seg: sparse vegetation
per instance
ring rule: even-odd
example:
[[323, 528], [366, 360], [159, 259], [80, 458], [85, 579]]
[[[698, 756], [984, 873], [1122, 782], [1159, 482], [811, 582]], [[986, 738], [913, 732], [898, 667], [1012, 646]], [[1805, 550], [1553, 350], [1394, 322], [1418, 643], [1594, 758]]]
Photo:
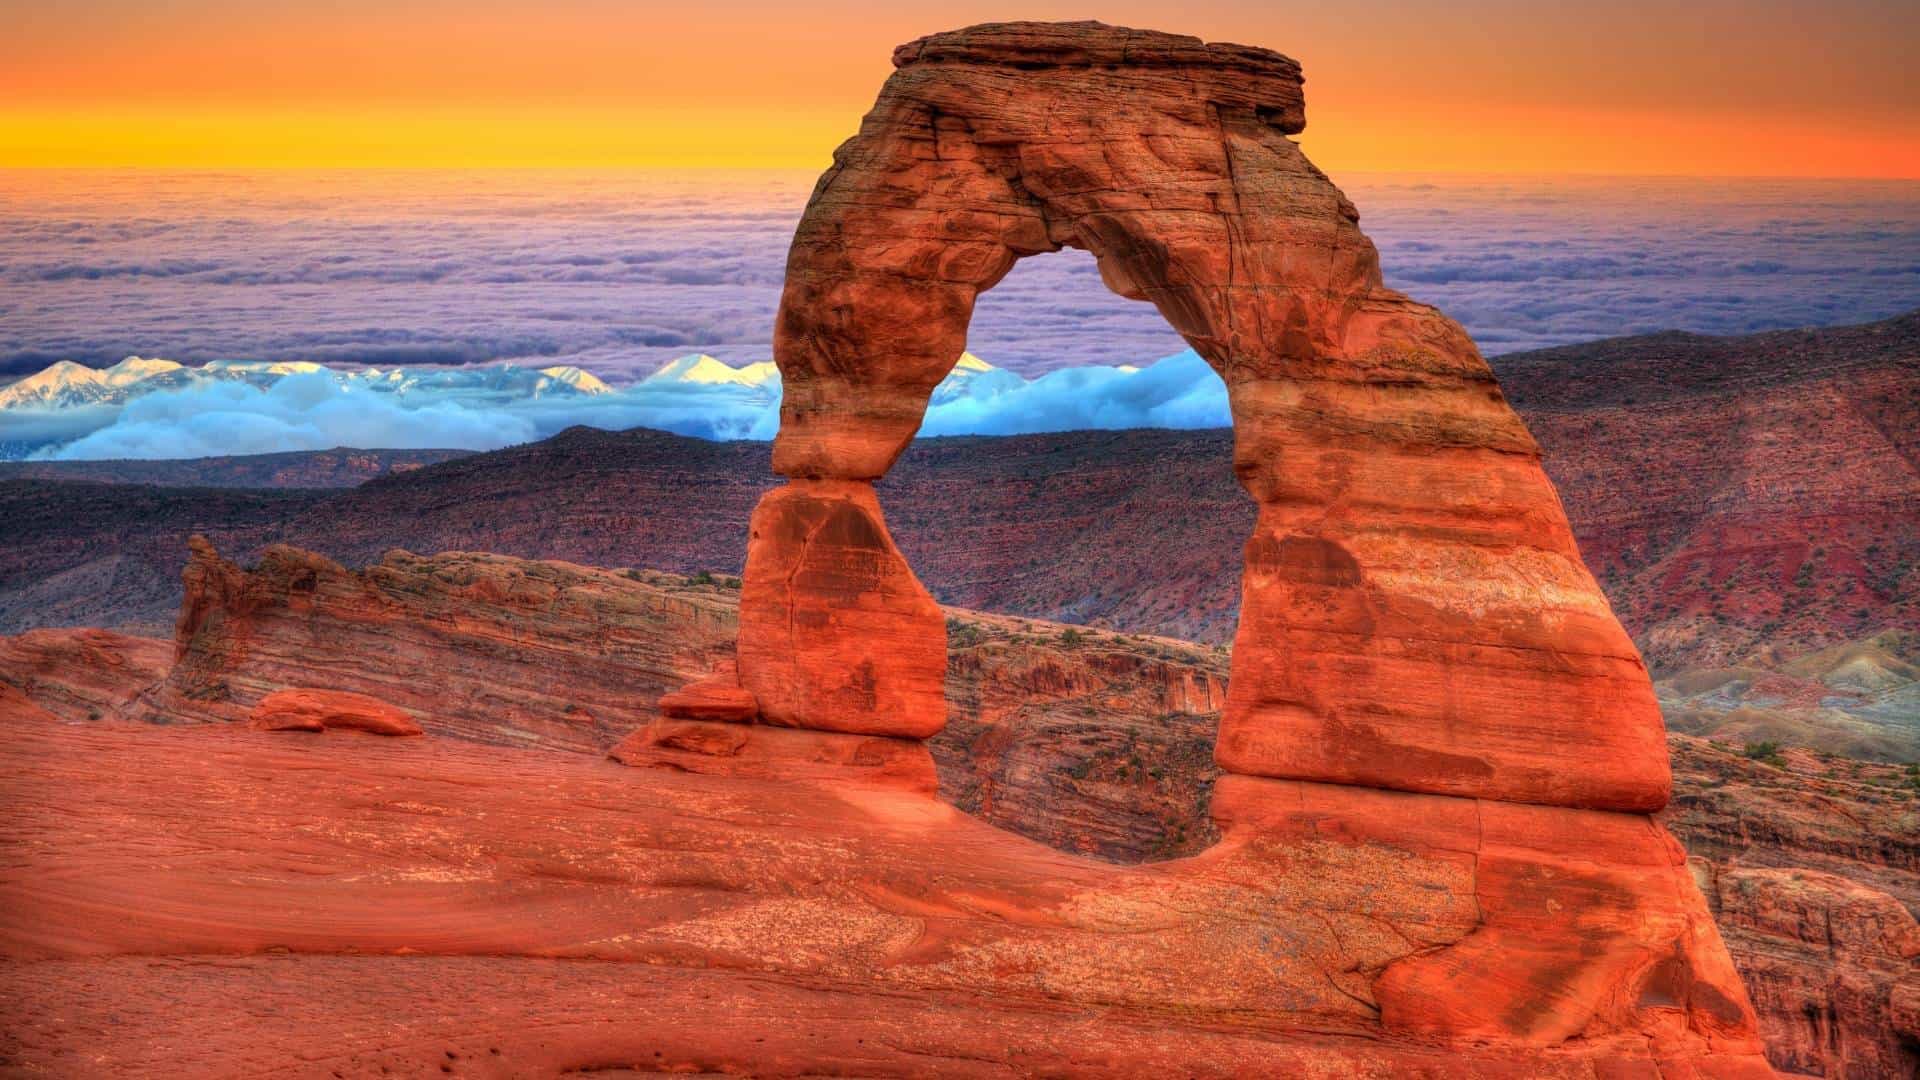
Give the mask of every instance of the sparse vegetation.
[[1769, 740], [1746, 743], [1743, 753], [1745, 757], [1776, 768], [1784, 768], [1787, 763], [1781, 753], [1779, 743]]

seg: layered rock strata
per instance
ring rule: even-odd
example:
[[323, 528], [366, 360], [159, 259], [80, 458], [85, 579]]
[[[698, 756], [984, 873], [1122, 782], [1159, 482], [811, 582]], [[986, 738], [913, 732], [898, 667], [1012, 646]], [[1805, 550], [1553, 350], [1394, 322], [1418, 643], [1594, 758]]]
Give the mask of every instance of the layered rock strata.
[[[1682, 840], [1728, 950], [1754, 998], [1769, 1059], [1782, 1069], [1837, 1078], [1903, 1076], [1920, 1066], [1920, 1026], [1913, 1021], [1912, 909], [1920, 908], [1920, 802], [1908, 795], [1900, 768], [1788, 750], [1776, 765], [1689, 736], [1672, 736], [1677, 797], [1659, 819]], [[1192, 856], [1220, 839], [1207, 811], [1216, 777], [1211, 744], [1226, 691], [1226, 656], [1205, 646], [949, 609], [948, 727], [930, 742], [943, 798], [978, 818], [1063, 851], [1124, 863]], [[419, 722], [441, 737], [548, 749], [515, 719], [554, 708], [547, 685], [592, 686], [605, 669], [598, 641], [626, 640], [637, 657], [670, 653], [682, 642], [732, 635], [735, 594], [668, 575], [609, 575], [589, 568], [488, 558], [491, 575], [547, 580], [557, 587], [546, 605], [470, 605], [469, 636], [426, 636], [412, 625], [460, 600], [474, 555], [389, 559], [386, 592], [397, 604], [379, 637], [355, 624], [357, 605], [296, 608], [305, 594], [270, 585], [299, 560], [269, 560], [239, 594], [272, 599], [243, 620], [219, 617], [189, 653], [261, 665], [217, 681], [195, 660], [195, 682], [255, 688], [298, 676], [274, 647], [242, 650], [219, 640], [230, 632], [278, 642], [298, 625], [310, 669], [334, 672], [339, 686], [382, 693], [425, 670], [464, 671], [494, 688], [489, 698], [453, 692], [427, 702]], [[135, 702], [163, 671], [173, 643], [83, 631], [42, 631], [0, 642], [0, 720], [86, 722], [91, 712], [73, 706], [77, 681], [92, 702]], [[617, 759], [757, 782], [776, 775], [886, 788], [910, 776], [820, 758], [830, 734], [711, 721], [668, 726], [620, 740]], [[559, 609], [584, 592], [603, 594], [597, 628], [561, 616]], [[313, 589], [324, 597], [359, 588], [361, 573], [339, 569]], [[519, 643], [486, 656], [484, 675], [463, 652], [473, 639]], [[810, 754], [731, 752], [751, 737], [778, 740]], [[554, 748], [577, 747], [582, 737], [559, 724], [556, 716]], [[731, 682], [724, 659], [696, 688]], [[108, 707], [93, 718], [109, 722], [121, 715]], [[646, 723], [644, 696], [632, 722]]]
[[[940, 638], [867, 490], [916, 433], [931, 390], [959, 358], [975, 299], [1023, 257], [1071, 246], [1093, 253], [1110, 288], [1154, 304], [1227, 381], [1235, 420], [1235, 471], [1261, 510], [1247, 553], [1233, 691], [1221, 729], [1218, 758], [1230, 772], [1534, 803], [1644, 811], [1664, 804], [1668, 785], [1657, 707], [1641, 661], [1582, 563], [1534, 443], [1458, 325], [1382, 285], [1377, 256], [1352, 206], [1288, 137], [1305, 127], [1299, 65], [1264, 50], [1090, 24], [1002, 24], [931, 36], [896, 50], [896, 73], [815, 190], [792, 245], [774, 346], [785, 389], [773, 467], [793, 480], [757, 510], [742, 613], [741, 682], [756, 693], [778, 689], [768, 716], [793, 726], [925, 735], [928, 714], [849, 706], [932, 693], [892, 665], [940, 650]], [[838, 552], [804, 547], [823, 486], [860, 505], [858, 541]], [[848, 574], [794, 571], [800, 559], [832, 560]], [[859, 633], [839, 633], [824, 610], [863, 620]], [[794, 630], [798, 616], [828, 627], [811, 635]]]
[[[790, 483], [765, 495], [753, 515], [740, 617], [738, 678], [767, 722], [840, 735], [924, 737], [939, 731], [945, 625], [888, 535], [872, 488], [917, 431], [932, 391], [960, 357], [975, 300], [1023, 257], [1072, 246], [1092, 253], [1109, 288], [1155, 306], [1226, 381], [1235, 425], [1235, 474], [1260, 509], [1245, 554], [1240, 621], [1215, 756], [1226, 773], [1212, 803], [1224, 850], [1285, 860], [1316, 843], [1399, 845], [1420, 855], [1421, 873], [1455, 867], [1475, 904], [1471, 930], [1367, 971], [1364, 996], [1386, 1032], [1547, 1048], [1634, 1033], [1663, 1065], [1758, 1070], [1755, 1018], [1676, 842], [1643, 814], [1664, 807], [1671, 787], [1659, 714], [1646, 668], [1583, 564], [1535, 444], [1464, 331], [1436, 311], [1387, 289], [1354, 208], [1288, 137], [1305, 128], [1299, 65], [1275, 52], [1089, 24], [994, 24], [921, 39], [895, 51], [896, 73], [815, 189], [792, 243], [774, 344], [785, 393], [772, 464]], [[663, 720], [638, 737], [635, 752], [731, 761], [753, 738], [718, 728], [683, 730]]]
[[249, 571], [221, 558], [209, 543], [195, 542], [174, 646], [179, 658], [167, 675], [116, 713], [132, 719], [162, 722], [245, 719], [276, 690], [319, 687], [363, 694], [422, 719], [428, 732], [480, 741], [596, 753], [656, 715], [655, 700], [731, 662], [735, 596], [719, 585], [690, 587], [679, 577], [458, 552], [426, 557], [395, 551], [374, 566], [352, 571], [310, 552], [276, 545]]

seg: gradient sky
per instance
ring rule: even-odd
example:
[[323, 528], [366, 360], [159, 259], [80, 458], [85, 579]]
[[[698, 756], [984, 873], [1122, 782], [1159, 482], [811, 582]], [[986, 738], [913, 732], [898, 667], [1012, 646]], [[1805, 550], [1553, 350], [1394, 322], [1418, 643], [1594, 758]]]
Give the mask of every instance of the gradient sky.
[[1920, 84], [1909, 67], [1920, 32], [1920, 5], [1908, 0], [1786, 0], [1557, 3], [1546, 0], [1353, 0], [1340, 4], [1191, 0], [1181, 3], [764, 2], [660, 4], [612, 0], [38, 0], [0, 0], [0, 166], [691, 166], [820, 168], [872, 101], [895, 44], [932, 31], [1003, 18], [1091, 18], [1272, 47], [1303, 61], [1308, 79], [1308, 152], [1329, 171], [1379, 170], [1920, 178]]

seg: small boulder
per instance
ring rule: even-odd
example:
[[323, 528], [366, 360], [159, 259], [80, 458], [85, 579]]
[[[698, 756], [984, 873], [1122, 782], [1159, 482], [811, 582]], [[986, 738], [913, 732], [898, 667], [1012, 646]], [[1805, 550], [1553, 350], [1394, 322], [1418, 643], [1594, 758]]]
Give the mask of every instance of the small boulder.
[[714, 676], [688, 685], [662, 696], [657, 703], [661, 713], [668, 717], [679, 719], [736, 723], [750, 722], [758, 716], [759, 706], [756, 696], [740, 686], [731, 674]]
[[250, 725], [258, 730], [319, 732], [331, 728], [353, 729], [386, 736], [416, 736], [424, 734], [423, 729], [402, 710], [377, 698], [350, 692], [315, 689], [287, 689], [268, 695], [255, 706], [250, 715]]

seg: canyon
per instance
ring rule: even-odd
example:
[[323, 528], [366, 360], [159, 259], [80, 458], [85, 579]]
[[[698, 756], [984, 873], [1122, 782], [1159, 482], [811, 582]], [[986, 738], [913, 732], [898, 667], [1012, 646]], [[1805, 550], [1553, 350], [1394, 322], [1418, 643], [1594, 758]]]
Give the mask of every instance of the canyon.
[[[1791, 743], [1884, 760], [1920, 759], [1915, 647], [1920, 476], [1895, 417], [1920, 412], [1920, 315], [1882, 323], [1721, 339], [1673, 333], [1493, 359], [1503, 388], [1538, 439], [1580, 544], [1613, 607], [1654, 670], [1668, 725], [1687, 732]], [[199, 531], [242, 560], [273, 543], [292, 543], [354, 566], [377, 562], [387, 550], [480, 550], [601, 565], [737, 575], [744, 565], [746, 521], [754, 500], [770, 485], [765, 443], [712, 443], [649, 431], [603, 432], [579, 428], [531, 445], [450, 459], [346, 489], [311, 490], [357, 453], [173, 462], [0, 464], [0, 631], [83, 624], [165, 634], [177, 609], [188, 537]], [[941, 603], [1216, 644], [1230, 641], [1239, 608], [1234, 556], [1253, 528], [1253, 509], [1232, 478], [1228, 432], [1141, 430], [916, 440], [878, 486], [894, 540]], [[297, 479], [298, 487], [254, 486], [275, 475]]]

